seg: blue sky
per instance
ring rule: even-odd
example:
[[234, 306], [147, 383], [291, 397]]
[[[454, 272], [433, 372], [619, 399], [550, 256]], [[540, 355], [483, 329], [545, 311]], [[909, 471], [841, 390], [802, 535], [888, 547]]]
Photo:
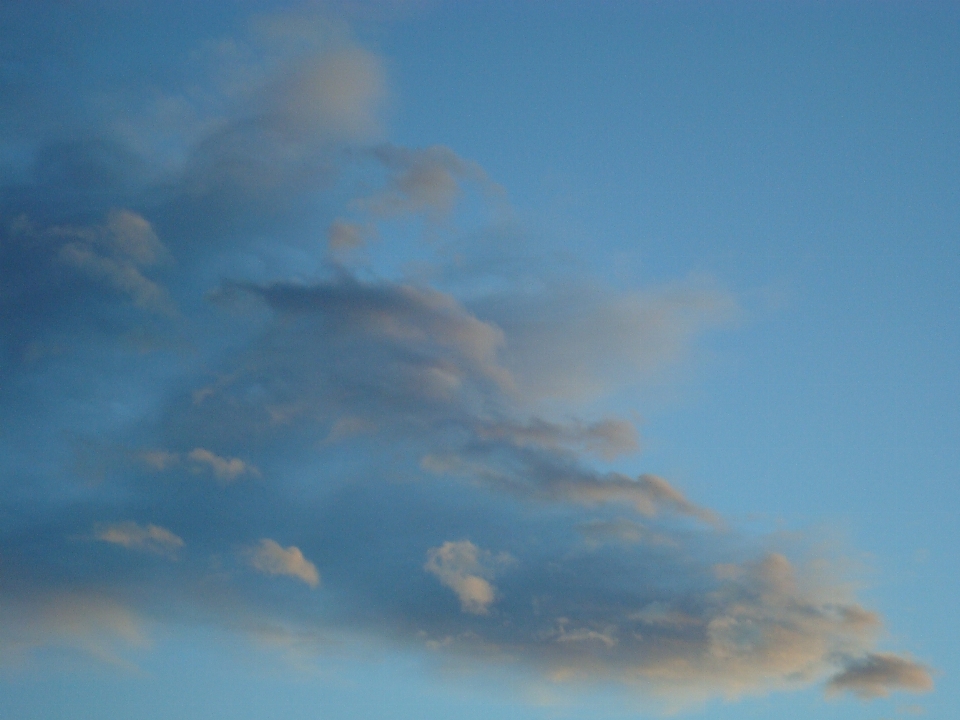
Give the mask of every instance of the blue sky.
[[0, 718], [638, 718], [945, 718], [958, 704], [957, 546], [958, 404], [960, 13], [952, 4], [833, 3], [365, 3], [3, 4], [0, 21]]

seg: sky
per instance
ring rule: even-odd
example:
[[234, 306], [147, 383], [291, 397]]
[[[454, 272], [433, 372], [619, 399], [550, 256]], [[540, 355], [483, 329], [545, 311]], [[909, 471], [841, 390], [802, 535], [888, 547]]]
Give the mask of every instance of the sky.
[[959, 703], [960, 488], [960, 8], [950, 3], [133, 2], [0, 2], [0, 719], [300, 719], [810, 718], [868, 720], [951, 717]]

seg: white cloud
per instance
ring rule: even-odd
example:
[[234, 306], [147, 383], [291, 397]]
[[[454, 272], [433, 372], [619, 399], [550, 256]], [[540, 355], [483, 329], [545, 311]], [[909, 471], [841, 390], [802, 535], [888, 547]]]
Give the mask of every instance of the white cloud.
[[915, 692], [926, 692], [933, 689], [933, 683], [929, 669], [925, 666], [910, 659], [891, 653], [873, 653], [849, 663], [846, 668], [831, 679], [827, 686], [828, 695], [848, 691], [863, 699], [869, 699], [888, 696], [891, 691], [903, 689]]
[[497, 599], [497, 590], [489, 580], [493, 576], [496, 565], [509, 561], [509, 556], [503, 555], [494, 559], [488, 551], [483, 551], [471, 542], [465, 540], [456, 542], [450, 541], [445, 542], [439, 547], [430, 549], [424, 569], [436, 576], [443, 585], [453, 590], [460, 599], [462, 610], [467, 613], [482, 615], [488, 614], [490, 605]]
[[88, 227], [55, 227], [44, 233], [47, 237], [66, 241], [59, 248], [59, 260], [131, 297], [138, 306], [158, 312], [169, 313], [173, 311], [173, 305], [165, 289], [156, 282], [149, 279], [143, 274], [144, 269], [169, 259], [169, 253], [147, 221], [140, 215], [128, 210], [114, 210], [109, 214], [105, 225]]
[[208, 450], [197, 447], [189, 453], [188, 458], [199, 465], [208, 467], [218, 479], [227, 482], [231, 482], [244, 475], [260, 476], [259, 470], [255, 467], [238, 458], [221, 457]]
[[184, 546], [184, 541], [178, 536], [166, 529], [152, 524], [143, 526], [131, 521], [99, 526], [96, 531], [95, 536], [98, 540], [135, 550], [147, 551], [159, 554], [172, 555], [180, 548]]
[[531, 418], [527, 423], [519, 424], [506, 422], [478, 424], [476, 431], [482, 439], [506, 439], [520, 447], [535, 447], [551, 449], [562, 449], [567, 448], [591, 453], [607, 460], [612, 460], [622, 455], [637, 451], [640, 447], [636, 427], [630, 422], [615, 418], [608, 418], [589, 424], [576, 421], [561, 423], [547, 421], [541, 418]]
[[284, 548], [272, 539], [263, 538], [255, 549], [251, 551], [249, 558], [250, 564], [259, 571], [271, 575], [282, 575], [297, 578], [311, 587], [317, 587], [320, 582], [320, 577], [316, 566], [304, 557], [300, 549], [295, 546]]

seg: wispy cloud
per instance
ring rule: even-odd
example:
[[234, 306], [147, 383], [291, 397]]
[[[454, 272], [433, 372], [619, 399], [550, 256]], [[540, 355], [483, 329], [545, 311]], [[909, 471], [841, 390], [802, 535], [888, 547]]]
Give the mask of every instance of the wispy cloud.
[[194, 463], [196, 467], [205, 468], [213, 472], [216, 478], [225, 482], [232, 482], [244, 475], [250, 475], [257, 477], [261, 474], [257, 468], [238, 458], [222, 457], [206, 449], [198, 447], [193, 449], [186, 457]]
[[305, 558], [299, 548], [292, 546], [284, 548], [275, 541], [270, 539], [264, 538], [250, 554], [250, 562], [251, 566], [263, 573], [271, 575], [284, 575], [299, 579], [311, 587], [317, 587], [320, 582], [320, 577], [316, 566]]
[[828, 682], [827, 688], [829, 693], [850, 692], [864, 699], [887, 696], [893, 691], [901, 689], [923, 692], [933, 689], [933, 683], [929, 668], [910, 659], [887, 653], [873, 653], [851, 662]]
[[141, 618], [126, 607], [108, 597], [82, 592], [55, 592], [18, 598], [6, 598], [4, 605], [4, 617], [0, 625], [0, 664], [22, 662], [25, 654], [39, 648], [52, 648], [67, 649], [96, 659], [109, 665], [129, 670], [137, 667], [127, 657], [130, 649], [145, 648], [149, 643]]
[[150, 524], [142, 526], [131, 521], [99, 526], [95, 535], [98, 540], [131, 549], [151, 552], [159, 554], [171, 555], [184, 546], [184, 541], [179, 537], [165, 528]]

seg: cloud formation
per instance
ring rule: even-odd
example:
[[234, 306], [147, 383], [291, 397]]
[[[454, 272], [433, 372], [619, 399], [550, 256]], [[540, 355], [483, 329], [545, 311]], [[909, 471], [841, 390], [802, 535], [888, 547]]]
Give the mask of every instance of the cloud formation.
[[928, 668], [909, 659], [887, 653], [874, 653], [852, 663], [842, 672], [831, 678], [827, 686], [828, 692], [833, 693], [848, 691], [864, 699], [886, 697], [893, 690], [904, 689], [920, 692], [929, 691], [934, 687]]
[[464, 612], [480, 615], [488, 614], [490, 605], [494, 602], [497, 596], [496, 589], [489, 580], [494, 576], [495, 565], [508, 563], [510, 558], [507, 554], [494, 559], [490, 553], [479, 548], [470, 541], [446, 541], [439, 547], [429, 549], [424, 569], [437, 577], [442, 584], [455, 592], [459, 599]]
[[95, 535], [98, 540], [118, 545], [130, 549], [147, 551], [167, 555], [171, 555], [184, 545], [183, 540], [175, 534], [164, 528], [150, 524], [142, 526], [130, 521], [106, 525], [98, 528]]
[[[251, 37], [220, 39], [196, 54], [219, 69], [185, 72], [189, 81], [147, 101], [118, 94], [106, 119], [61, 87], [32, 87], [29, 93], [64, 102], [54, 130], [6, 120], [20, 164], [0, 166], [0, 303], [0, 495], [3, 506], [0, 639], [16, 651], [64, 642], [101, 657], [116, 657], [115, 644], [142, 642], [137, 617], [159, 622], [205, 621], [244, 631], [276, 623], [310, 638], [324, 630], [448, 653], [480, 663], [517, 663], [558, 681], [620, 682], [641, 692], [689, 697], [757, 693], [827, 681], [827, 688], [873, 698], [891, 689], [926, 690], [932, 685], [926, 667], [876, 647], [882, 621], [796, 547], [743, 535], [668, 480], [640, 468], [636, 427], [604, 404], [613, 395], [623, 405], [652, 374], [681, 361], [703, 332], [737, 317], [736, 299], [704, 277], [622, 292], [585, 279], [562, 284], [545, 261], [492, 279], [452, 252], [466, 238], [504, 232], [501, 192], [479, 167], [446, 147], [406, 148], [384, 142], [379, 113], [387, 81], [379, 58], [319, 26], [267, 22]], [[292, 578], [323, 594], [305, 593], [273, 576]]]
[[156, 264], [167, 257], [166, 249], [159, 240], [148, 222], [136, 213], [126, 210], [115, 210], [110, 213], [104, 226], [91, 228], [54, 227], [44, 233], [51, 239], [63, 239], [57, 255], [60, 261], [129, 296], [140, 306], [158, 311], [171, 311], [170, 302], [164, 290], [141, 273], [143, 269]]
[[264, 537], [250, 555], [250, 565], [259, 571], [271, 575], [282, 575], [297, 578], [312, 587], [317, 587], [320, 582], [320, 577], [315, 565], [306, 559], [300, 549], [294, 546], [284, 548], [275, 541]]
[[198, 447], [191, 450], [187, 457], [199, 467], [205, 467], [212, 471], [216, 478], [224, 482], [231, 482], [244, 475], [260, 476], [258, 469], [239, 459], [222, 457], [206, 449]]

